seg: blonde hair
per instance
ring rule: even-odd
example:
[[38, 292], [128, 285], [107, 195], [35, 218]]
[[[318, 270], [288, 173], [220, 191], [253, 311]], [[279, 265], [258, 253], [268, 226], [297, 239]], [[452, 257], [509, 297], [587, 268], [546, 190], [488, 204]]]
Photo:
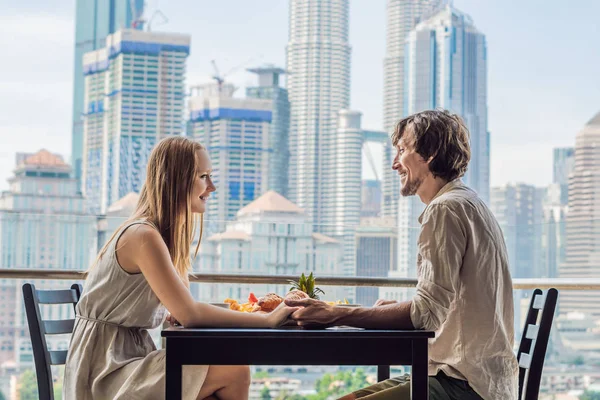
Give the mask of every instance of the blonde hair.
[[[162, 140], [155, 146], [150, 155], [147, 167], [146, 179], [141, 191], [136, 208], [131, 217], [118, 228], [100, 252], [94, 265], [98, 263], [107, 250], [110, 244], [123, 227], [135, 220], [144, 219], [158, 231], [163, 239], [169, 251], [174, 267], [184, 283], [189, 286], [188, 274], [191, 268], [190, 250], [196, 228], [196, 224], [191, 207], [193, 183], [199, 172], [197, 166], [196, 156], [197, 152], [205, 149], [201, 144], [185, 137], [179, 136], [172, 136]], [[198, 254], [203, 232], [203, 214], [200, 214], [200, 233], [194, 257]]]

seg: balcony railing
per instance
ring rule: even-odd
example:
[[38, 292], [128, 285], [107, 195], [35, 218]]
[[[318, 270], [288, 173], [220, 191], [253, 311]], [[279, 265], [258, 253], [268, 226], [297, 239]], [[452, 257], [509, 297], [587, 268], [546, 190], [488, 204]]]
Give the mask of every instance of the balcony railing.
[[[207, 283], [264, 284], [288, 284], [289, 280], [295, 280], [298, 276], [290, 275], [266, 275], [244, 274], [218, 274], [197, 273], [189, 275], [190, 282]], [[318, 276], [318, 285], [329, 286], [398, 287], [415, 287], [418, 280], [411, 278], [396, 278], [353, 276]], [[559, 290], [600, 290], [600, 278], [590, 279], [550, 278], [534, 278], [530, 279], [513, 279], [513, 289], [531, 289], [538, 288], [545, 289], [553, 287]], [[84, 271], [48, 269], [0, 269], [0, 279], [47, 280], [84, 280], [86, 275]]]

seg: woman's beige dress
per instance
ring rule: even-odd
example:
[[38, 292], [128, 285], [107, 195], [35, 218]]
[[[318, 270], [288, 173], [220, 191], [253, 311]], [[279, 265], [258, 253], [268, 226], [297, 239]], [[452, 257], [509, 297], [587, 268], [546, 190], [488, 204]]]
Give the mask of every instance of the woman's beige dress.
[[[131, 225], [145, 223], [142, 219], [124, 226], [114, 238], [101, 260], [91, 269], [85, 282], [83, 293], [76, 309], [77, 316], [68, 354], [63, 385], [63, 396], [65, 400], [110, 399], [165, 399], [165, 350], [157, 350], [147, 330], [159, 327], [165, 321], [166, 311], [142, 274], [129, 274], [120, 267], [115, 255], [115, 244], [122, 233]], [[183, 370], [183, 399], [196, 399], [208, 372], [208, 366], [185, 366]]]

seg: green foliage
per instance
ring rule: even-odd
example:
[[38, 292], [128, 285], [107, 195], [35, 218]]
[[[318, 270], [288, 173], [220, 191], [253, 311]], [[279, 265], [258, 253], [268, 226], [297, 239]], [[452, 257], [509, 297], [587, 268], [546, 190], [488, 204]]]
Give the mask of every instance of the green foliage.
[[38, 400], [38, 391], [36, 377], [35, 373], [31, 370], [28, 369], [23, 372], [19, 378], [19, 392], [20, 400]]
[[600, 400], [600, 392], [590, 392], [586, 390], [583, 395], [582, 394], [579, 398], [579, 400]]
[[307, 278], [303, 272], [298, 281], [288, 281], [293, 286], [289, 289], [291, 291], [296, 289], [304, 292], [311, 298], [319, 300], [319, 294], [325, 294], [324, 291], [317, 287], [315, 287], [315, 280], [312, 271]]
[[254, 373], [253, 378], [254, 379], [262, 379], [267, 378], [269, 377], [269, 373], [266, 371], [258, 371]]
[[585, 360], [584, 360], [583, 356], [579, 355], [573, 359], [572, 364], [576, 366], [580, 366], [585, 364]]
[[6, 400], [6, 398], [2, 392], [0, 390], [0, 400]]
[[314, 384], [317, 394], [307, 396], [306, 400], [325, 400], [331, 397], [337, 398], [365, 387], [369, 385], [366, 379], [366, 375], [363, 370], [359, 368], [353, 372], [347, 371], [341, 371], [335, 374], [326, 374]]
[[266, 386], [264, 386], [261, 391], [260, 394], [260, 399], [263, 400], [272, 400], [272, 397], [271, 397], [269, 388]]
[[[32, 370], [28, 369], [23, 372], [19, 378], [19, 396], [20, 400], [38, 400], [38, 391], [36, 373]], [[58, 380], [60, 381], [54, 383], [53, 388], [54, 396], [55, 400], [62, 400], [62, 380]], [[0, 400], [4, 400], [3, 398], [0, 392]], [[62, 372], [58, 374], [62, 377]]]

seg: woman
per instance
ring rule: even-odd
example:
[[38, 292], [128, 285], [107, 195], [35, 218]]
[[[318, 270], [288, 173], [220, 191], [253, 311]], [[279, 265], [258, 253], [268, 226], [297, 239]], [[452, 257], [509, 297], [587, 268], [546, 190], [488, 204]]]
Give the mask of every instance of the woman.
[[[281, 326], [295, 309], [282, 305], [269, 314], [254, 314], [237, 312], [194, 301], [189, 291], [190, 250], [195, 230], [193, 215], [204, 213], [209, 195], [216, 190], [211, 180], [211, 164], [207, 151], [198, 143], [183, 137], [171, 137], [161, 141], [152, 152], [148, 163], [146, 179], [134, 215], [118, 229], [100, 252], [95, 264], [88, 272], [83, 293], [77, 307], [77, 315], [65, 369], [64, 396], [65, 400], [106, 399], [164, 399], [165, 371], [165, 351], [156, 349], [147, 331], [162, 325], [168, 310], [172, 318], [187, 327], [227, 327], [260, 328]], [[184, 399], [201, 399], [242, 400], [248, 398], [250, 379], [249, 367], [244, 366], [185, 366], [183, 372]]]

